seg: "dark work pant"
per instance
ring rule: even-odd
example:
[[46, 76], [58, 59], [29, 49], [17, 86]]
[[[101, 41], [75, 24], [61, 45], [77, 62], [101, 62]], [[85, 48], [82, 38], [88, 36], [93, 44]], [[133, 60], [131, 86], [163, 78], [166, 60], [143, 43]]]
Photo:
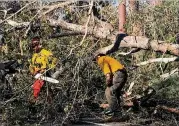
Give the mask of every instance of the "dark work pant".
[[113, 76], [113, 85], [111, 86], [106, 88], [105, 93], [107, 101], [109, 105], [109, 109], [112, 111], [117, 111], [115, 110], [119, 109], [120, 105], [120, 101], [121, 91], [125, 84], [127, 80], [127, 74], [126, 70], [119, 70], [121, 71], [116, 71]]

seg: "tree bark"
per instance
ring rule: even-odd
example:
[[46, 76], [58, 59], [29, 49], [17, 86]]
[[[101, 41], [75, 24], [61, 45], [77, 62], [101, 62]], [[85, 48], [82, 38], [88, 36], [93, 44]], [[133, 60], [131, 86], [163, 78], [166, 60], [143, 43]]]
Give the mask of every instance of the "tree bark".
[[[126, 36], [121, 42], [119, 47], [117, 46], [116, 48], [116, 45], [115, 40], [116, 36], [118, 33], [118, 31], [114, 31], [112, 35], [111, 32], [111, 30], [113, 30], [111, 26], [109, 24], [105, 23], [105, 25], [101, 26], [89, 26], [88, 29], [88, 33], [86, 34], [92, 35], [97, 38], [101, 38], [103, 39], [105, 38], [111, 40], [112, 44], [106, 47], [100, 49], [95, 52], [97, 53], [101, 53], [106, 54], [108, 51], [114, 49], [112, 50], [117, 51], [119, 48], [120, 47], [133, 48], [138, 48], [148, 50], [153, 50], [159, 52], [170, 54], [177, 56], [179, 56], [179, 44], [175, 44], [164, 42], [166, 41], [154, 40], [150, 40], [149, 38], [141, 36]], [[84, 34], [85, 32], [85, 26], [66, 22], [63, 20], [57, 20], [48, 18], [50, 25], [56, 26], [60, 26], [63, 28], [77, 32]]]
[[54, 38], [63, 37], [66, 36], [64, 37], [68, 36], [72, 36], [85, 35], [83, 33], [75, 32], [62, 32], [64, 33], [56, 34], [49, 35], [49, 38]]
[[[106, 36], [111, 34], [111, 30], [113, 30], [113, 28], [110, 24], [106, 23], [101, 24], [103, 25], [103, 27], [96, 25], [89, 27], [88, 28], [88, 32], [87, 30], [88, 34], [89, 34], [93, 35], [98, 38], [106, 38]], [[62, 28], [77, 32], [84, 34], [86, 30], [85, 29], [85, 25], [79, 25], [71, 23], [69, 23], [63, 20], [57, 20], [48, 18], [48, 19], [50, 23], [50, 25], [55, 26], [61, 26]]]
[[120, 2], [119, 5], [119, 13], [118, 11], [119, 15], [119, 33], [125, 33], [125, 30], [124, 26], [126, 22], [126, 0], [122, 0], [121, 4]]
[[152, 6], [158, 6], [162, 4], [162, 1], [160, 0], [151, 0], [150, 3]]

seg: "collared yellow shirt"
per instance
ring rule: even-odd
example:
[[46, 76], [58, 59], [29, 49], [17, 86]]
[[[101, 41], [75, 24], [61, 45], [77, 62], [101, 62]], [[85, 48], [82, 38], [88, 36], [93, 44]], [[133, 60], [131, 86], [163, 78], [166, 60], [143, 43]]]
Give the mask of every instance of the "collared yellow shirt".
[[113, 58], [108, 56], [103, 56], [99, 57], [97, 62], [100, 67], [102, 70], [105, 76], [107, 73], [112, 73], [116, 72], [116, 71], [124, 68], [124, 67], [120, 62]]
[[53, 57], [53, 56], [52, 52], [44, 49], [43, 49], [38, 53], [34, 53], [31, 60], [29, 70], [30, 68], [30, 71], [32, 74], [37, 72], [38, 71], [45, 69], [53, 68], [55, 67], [57, 63], [57, 59]]

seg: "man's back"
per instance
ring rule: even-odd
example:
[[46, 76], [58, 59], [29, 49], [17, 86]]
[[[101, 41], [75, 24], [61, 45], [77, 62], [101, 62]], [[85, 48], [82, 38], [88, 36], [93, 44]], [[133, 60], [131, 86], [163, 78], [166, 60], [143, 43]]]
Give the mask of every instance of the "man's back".
[[36, 72], [40, 70], [45, 69], [54, 68], [56, 64], [56, 60], [57, 62], [56, 58], [53, 58], [53, 56], [52, 52], [44, 49], [43, 49], [38, 53], [34, 53], [31, 60], [30, 69], [31, 73]]
[[111, 73], [113, 73], [118, 70], [125, 68], [124, 67], [120, 62], [113, 58], [108, 56], [101, 56], [100, 58], [99, 56], [98, 62], [97, 62], [99, 66], [100, 66], [104, 73], [105, 74], [113, 72]]

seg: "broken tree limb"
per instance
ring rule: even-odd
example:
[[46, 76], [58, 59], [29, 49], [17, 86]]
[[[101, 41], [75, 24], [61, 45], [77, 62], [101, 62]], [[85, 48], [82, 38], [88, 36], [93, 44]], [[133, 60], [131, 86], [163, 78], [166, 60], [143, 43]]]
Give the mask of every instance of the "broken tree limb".
[[147, 61], [146, 61], [136, 64], [136, 66], [140, 66], [145, 65], [156, 62], [161, 62], [168, 63], [174, 61], [179, 61], [179, 58], [177, 57], [174, 57], [170, 58], [162, 58], [150, 59]]
[[88, 14], [88, 16], [89, 14], [88, 19], [85, 25], [85, 33], [80, 43], [80, 47], [83, 43], [85, 38], [86, 38], [88, 31], [87, 33], [88, 29], [88, 25], [91, 17], [91, 15], [93, 4], [93, 0], [90, 2], [90, 6]]
[[12, 26], [15, 27], [19, 27], [21, 26], [24, 27], [22, 26], [27, 27], [28, 26], [30, 22], [23, 22], [19, 23], [12, 20], [7, 20], [7, 23]]
[[160, 76], [162, 79], [166, 79], [179, 73], [179, 69], [177, 68], [171, 71], [171, 72], [163, 74]]
[[[114, 49], [114, 51], [113, 52], [118, 50], [120, 46], [121, 47], [126, 47], [126, 48], [130, 47], [143, 49], [148, 50], [150, 49], [155, 51], [157, 52], [161, 52], [174, 55], [179, 56], [179, 44], [173, 44], [162, 41], [152, 40], [150, 42], [150, 39], [142, 36], [128, 36], [124, 38], [121, 42], [119, 47], [115, 45], [119, 45], [115, 43], [114, 43], [106, 47], [100, 49], [95, 52], [100, 53], [106, 54], [106, 53], [110, 51], [108, 50]], [[110, 41], [111, 40], [114, 40], [114, 36], [109, 36]]]
[[157, 106], [157, 108], [160, 108], [169, 112], [170, 112], [174, 113], [179, 114], [179, 109], [169, 107], [165, 106], [159, 106], [161, 105]]
[[127, 97], [128, 96], [131, 95], [132, 91], [132, 89], [135, 83], [133, 82], [132, 81], [127, 91], [126, 92]]
[[120, 55], [126, 56], [139, 51], [141, 50], [138, 48], [134, 48], [132, 49], [128, 52], [121, 52], [117, 54]]
[[71, 32], [63, 32], [59, 34], [53, 34], [48, 37], [51, 38], [55, 38], [67, 36], [72, 36], [85, 35], [82, 33], [77, 32], [73, 32], [69, 31]]
[[4, 20], [0, 22], [0, 24], [8, 20], [14, 16], [18, 13], [20, 12], [27, 7], [32, 4], [36, 2], [36, 0], [35, 0], [31, 2], [26, 4], [25, 6], [20, 9], [15, 13], [12, 15], [8, 17]]
[[[148, 50], [153, 50], [157, 52], [161, 52], [177, 56], [179, 56], [179, 44], [176, 44], [168, 43], [164, 41], [154, 40], [150, 40], [149, 38], [142, 36], [127, 36], [121, 41], [120, 46], [118, 46], [119, 44], [118, 43], [114, 43], [115, 41], [116, 36], [118, 32], [116, 31], [112, 32], [115, 34], [111, 34], [112, 28], [110, 25], [104, 25], [106, 26], [101, 27], [103, 26], [97, 27], [99, 26], [89, 26], [88, 29], [88, 34], [91, 35], [92, 35], [97, 38], [101, 38], [111, 40], [112, 44], [106, 47], [100, 49], [95, 52], [105, 54], [111, 50], [113, 49], [113, 52], [118, 50], [120, 48], [118, 47], [134, 48], [138, 48]], [[85, 26], [83, 25], [79, 25], [71, 23], [69, 23], [63, 20], [57, 20], [48, 18], [47, 20], [49, 21], [50, 25], [55, 26], [60, 26], [63, 28], [77, 32], [84, 34], [85, 34]]]
[[[47, 20], [49, 21], [50, 25], [55, 26], [61, 26], [63, 28], [73, 31], [85, 34], [86, 30], [84, 25], [79, 25], [71, 23], [69, 23], [63, 20], [57, 20], [48, 18]], [[110, 34], [111, 28], [110, 28], [106, 26], [107, 27], [103, 26], [105, 27], [93, 26], [88, 26], [88, 29], [87, 34], [93, 35], [98, 38], [104, 38], [108, 35]]]
[[0, 11], [4, 12], [4, 16], [3, 19], [5, 19], [8, 11], [12, 9], [10, 8], [6, 10], [0, 10]]
[[54, 5], [48, 6], [44, 6], [43, 8], [47, 9], [48, 7], [48, 10], [47, 10], [40, 15], [40, 17], [47, 14], [56, 9], [60, 7], [63, 7], [69, 5], [69, 4], [77, 2], [79, 0], [67, 0], [69, 1], [59, 3]]

